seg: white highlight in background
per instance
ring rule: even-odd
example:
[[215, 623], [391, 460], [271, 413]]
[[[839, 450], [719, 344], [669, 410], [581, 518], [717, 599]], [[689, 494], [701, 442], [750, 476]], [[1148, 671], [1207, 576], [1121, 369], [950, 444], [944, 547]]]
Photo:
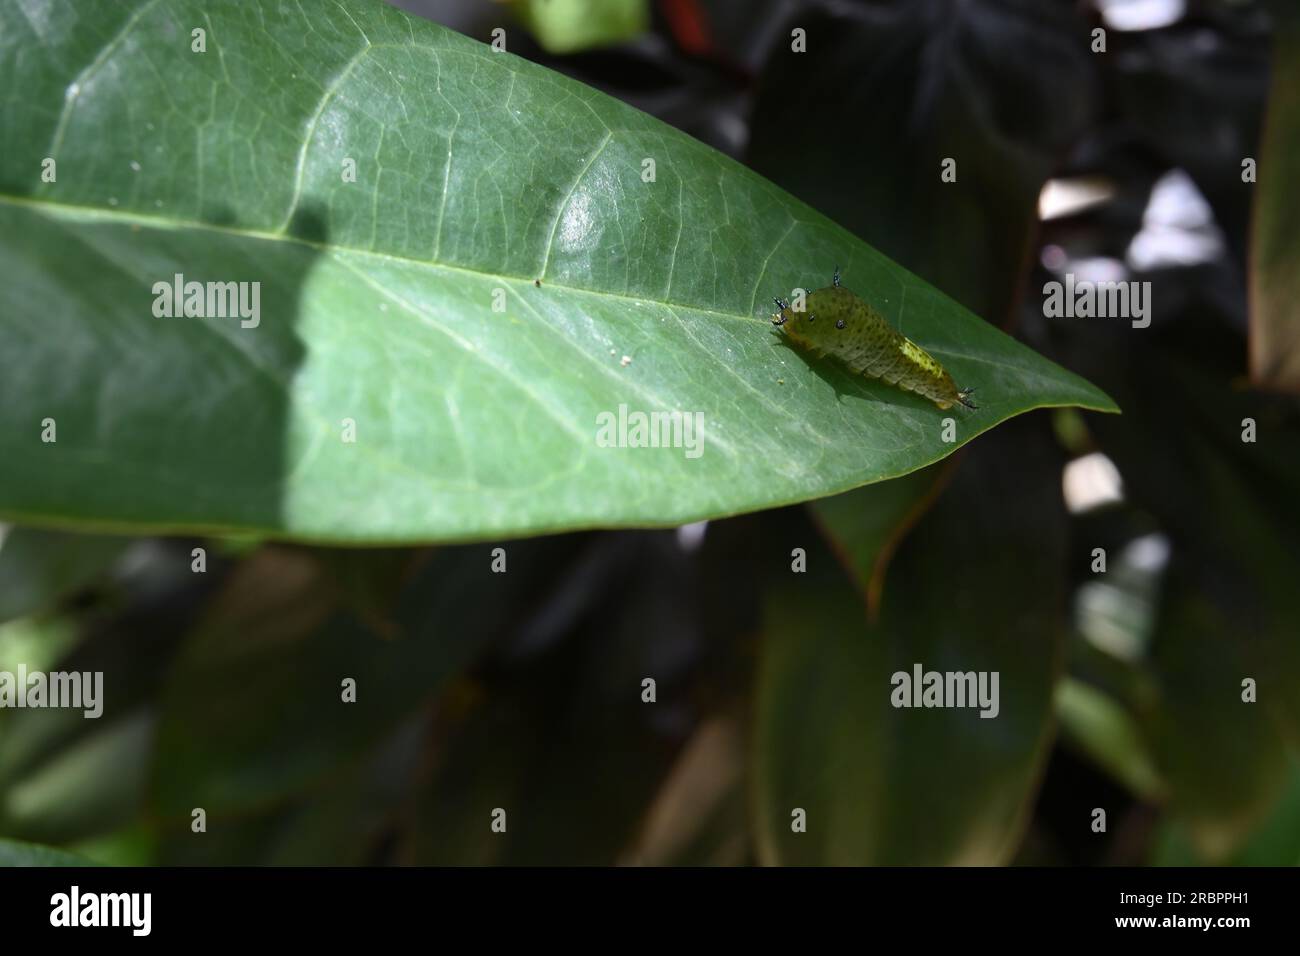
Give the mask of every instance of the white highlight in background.
[[1169, 26], [1182, 19], [1186, 11], [1186, 0], [1095, 0], [1106, 27], [1120, 31], [1137, 31], [1157, 29]]
[[1064, 468], [1062, 481], [1063, 493], [1068, 510], [1076, 514], [1109, 504], [1123, 502], [1122, 483], [1118, 469], [1107, 456], [1098, 451], [1070, 461]]
[[1225, 249], [1224, 239], [1214, 220], [1211, 208], [1187, 173], [1180, 169], [1174, 169], [1163, 175], [1154, 185], [1143, 215], [1142, 228], [1130, 243], [1125, 258], [1135, 271], [1147, 271], [1155, 268], [1188, 266], [1216, 261]]
[[678, 543], [684, 552], [690, 553], [696, 551], [702, 545], [709, 521], [702, 521], [680, 526], [676, 530]]

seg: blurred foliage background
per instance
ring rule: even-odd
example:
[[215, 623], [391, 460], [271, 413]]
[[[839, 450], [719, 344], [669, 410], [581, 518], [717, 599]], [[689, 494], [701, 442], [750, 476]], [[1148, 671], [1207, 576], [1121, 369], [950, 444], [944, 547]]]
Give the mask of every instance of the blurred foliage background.
[[[109, 703], [99, 721], [64, 711], [0, 710], [0, 839], [0, 861], [60, 859], [49, 846], [111, 864], [737, 864], [756, 863], [1300, 864], [1300, 431], [1295, 178], [1300, 172], [1300, 35], [1288, 7], [1223, 0], [822, 0], [518, 0], [402, 0], [398, 5], [485, 41], [504, 25], [510, 50], [605, 90], [745, 162], [976, 311], [1115, 396], [1123, 416], [1034, 413], [1008, 423], [932, 469], [815, 504], [663, 532], [588, 533], [439, 549], [337, 550], [247, 540], [125, 539], [9, 527], [0, 541], [0, 669], [103, 670]], [[889, 674], [917, 663], [939, 670], [999, 670], [1002, 714], [890, 708]], [[1152, 283], [1152, 323], [1043, 317], [1042, 285], [1062, 275]], [[357, 680], [357, 703], [340, 703], [342, 678]], [[939, 181], [945, 157], [958, 160], [958, 182]], [[191, 572], [192, 548], [208, 550], [207, 572]], [[505, 548], [508, 573], [492, 574], [493, 547]], [[806, 30], [808, 53], [791, 54], [793, 29]], [[807, 833], [791, 833], [792, 809], [807, 811]], [[191, 832], [193, 808], [207, 811], [207, 834]], [[791, 574], [792, 550], [805, 550], [808, 573]], [[496, 807], [508, 811], [507, 833], [489, 829]], [[1257, 681], [1258, 702], [1242, 702], [1243, 679]], [[642, 701], [642, 679], [656, 680], [657, 701]], [[1256, 160], [1259, 182], [1243, 181], [1243, 160]]]

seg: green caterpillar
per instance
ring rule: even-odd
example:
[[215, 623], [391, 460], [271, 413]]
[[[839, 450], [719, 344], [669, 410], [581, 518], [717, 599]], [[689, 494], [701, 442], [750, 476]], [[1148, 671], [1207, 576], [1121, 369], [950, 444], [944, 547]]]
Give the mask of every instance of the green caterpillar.
[[795, 345], [818, 356], [829, 355], [859, 374], [918, 394], [934, 402], [939, 409], [947, 409], [958, 403], [970, 409], [978, 407], [968, 399], [974, 388], [958, 389], [948, 372], [926, 351], [889, 325], [885, 318], [869, 304], [840, 284], [840, 270], [836, 267], [832, 286], [808, 293], [803, 312], [796, 312], [782, 299], [774, 299], [779, 311], [772, 321]]

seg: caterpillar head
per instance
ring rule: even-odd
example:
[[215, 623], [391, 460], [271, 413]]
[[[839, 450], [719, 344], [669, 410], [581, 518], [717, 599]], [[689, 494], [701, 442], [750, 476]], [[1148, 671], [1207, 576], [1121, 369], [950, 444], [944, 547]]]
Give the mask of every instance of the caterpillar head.
[[[824, 328], [830, 320], [819, 318], [813, 307], [815, 293], [810, 293], [803, 309], [797, 309], [789, 302], [779, 298], [773, 300], [778, 310], [771, 320], [774, 327], [795, 345], [812, 351], [817, 354], [823, 354], [826, 344], [823, 337], [829, 330]], [[830, 322], [838, 329], [845, 329], [844, 321]], [[822, 309], [829, 304], [823, 301], [815, 307]]]
[[816, 314], [806, 309], [798, 310], [787, 300], [777, 298], [773, 300], [778, 310], [772, 318], [773, 326], [797, 341], [802, 341], [808, 331], [807, 326], [816, 320]]
[[777, 313], [773, 316], [772, 321], [774, 326], [780, 328], [786, 325], [786, 323], [796, 318], [797, 315], [791, 307], [790, 303], [779, 298], [774, 298], [773, 301], [777, 308]]

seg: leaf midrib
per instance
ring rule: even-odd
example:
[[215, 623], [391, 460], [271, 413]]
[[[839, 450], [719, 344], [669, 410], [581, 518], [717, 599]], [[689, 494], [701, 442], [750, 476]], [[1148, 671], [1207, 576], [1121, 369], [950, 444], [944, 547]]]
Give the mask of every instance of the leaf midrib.
[[[161, 230], [201, 230], [234, 237], [263, 241], [290, 243], [327, 254], [340, 253], [474, 277], [481, 280], [495, 280], [522, 286], [532, 286], [534, 279], [525, 275], [513, 275], [423, 259], [358, 247], [319, 242], [289, 233], [228, 226], [195, 220], [167, 218], [130, 210], [118, 211], [99, 207], [49, 202], [0, 194], [0, 203], [22, 208], [53, 210], [72, 216], [139, 224]], [[640, 305], [658, 306], [669, 310], [682, 309], [732, 321], [756, 323], [754, 316], [736, 312], [725, 312], [698, 305], [547, 281], [542, 287], [604, 299], [614, 299]], [[937, 346], [927, 346], [928, 351], [1022, 373], [1032, 371], [1021, 364], [1011, 364], [1000, 358]], [[1114, 409], [1080, 402], [1071, 403], [1089, 410], [1111, 413]], [[1039, 380], [1051, 380], [1038, 373]], [[802, 220], [795, 222], [810, 225]], [[1032, 407], [1055, 407], [1036, 405]]]
[[[0, 203], [22, 208], [53, 210], [73, 216], [138, 224], [160, 230], [201, 230], [234, 237], [265, 241], [291, 243], [323, 253], [340, 253], [383, 260], [408, 265], [524, 285], [532, 285], [535, 278], [524, 275], [512, 275], [352, 246], [320, 242], [289, 233], [228, 226], [197, 220], [167, 218], [130, 210], [119, 211], [100, 207], [50, 202], [0, 194]], [[559, 283], [546, 280], [542, 287], [603, 298], [611, 298], [643, 305], [654, 305], [666, 308], [679, 308], [734, 321], [754, 322], [753, 317], [742, 313], [724, 312], [697, 305]]]

